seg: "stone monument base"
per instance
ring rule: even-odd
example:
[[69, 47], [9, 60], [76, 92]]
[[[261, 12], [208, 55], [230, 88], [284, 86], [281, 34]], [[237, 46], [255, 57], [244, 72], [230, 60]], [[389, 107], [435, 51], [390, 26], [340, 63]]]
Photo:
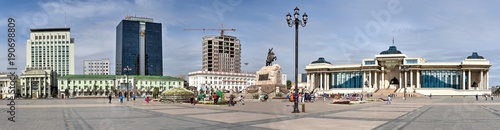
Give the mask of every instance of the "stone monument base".
[[[261, 90], [261, 92], [265, 94], [269, 94], [278, 92], [285, 93], [285, 94], [288, 93], [288, 90], [285, 85], [279, 84], [267, 84], [265, 85], [253, 85], [249, 86], [247, 92], [252, 94], [257, 93]], [[276, 90], [277, 88], [278, 90], [278, 91]]]

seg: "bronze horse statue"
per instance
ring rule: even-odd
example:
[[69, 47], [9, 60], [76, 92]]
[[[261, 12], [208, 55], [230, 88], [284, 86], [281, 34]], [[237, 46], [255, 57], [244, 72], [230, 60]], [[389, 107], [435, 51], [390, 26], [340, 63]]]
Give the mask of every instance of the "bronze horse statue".
[[272, 66], [272, 62], [277, 60], [277, 58], [274, 53], [273, 51], [272, 53], [273, 48], [270, 48], [268, 54], [266, 62], [266, 66]]

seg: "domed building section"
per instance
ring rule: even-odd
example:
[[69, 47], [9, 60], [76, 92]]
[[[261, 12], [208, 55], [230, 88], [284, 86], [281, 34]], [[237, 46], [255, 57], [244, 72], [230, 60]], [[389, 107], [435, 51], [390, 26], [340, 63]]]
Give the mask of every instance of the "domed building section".
[[345, 65], [333, 64], [327, 61], [322, 57], [306, 66], [307, 80], [307, 85], [310, 90], [317, 88], [320, 92], [333, 93], [382, 93], [386, 94], [393, 93], [398, 93], [402, 95], [412, 94], [429, 95], [461, 95], [492, 94], [488, 89], [489, 83], [489, 70], [491, 66], [490, 62], [476, 52], [471, 55], [466, 57], [462, 62], [427, 62], [426, 58], [416, 57], [408, 57], [393, 45], [388, 49], [381, 52], [373, 58], [363, 59], [357, 64], [347, 64]]
[[383, 51], [380, 53], [381, 55], [386, 54], [402, 54], [402, 52], [396, 49], [398, 48], [395, 46], [390, 46], [388, 50]]
[[323, 57], [319, 57], [318, 60], [312, 62], [311, 64], [316, 64], [323, 63], [332, 64], [330, 62], [326, 61]]

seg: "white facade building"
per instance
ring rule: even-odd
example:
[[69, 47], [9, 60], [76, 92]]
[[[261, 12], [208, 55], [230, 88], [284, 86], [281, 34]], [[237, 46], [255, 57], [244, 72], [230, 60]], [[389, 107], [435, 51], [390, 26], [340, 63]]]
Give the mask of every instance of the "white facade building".
[[21, 97], [28, 98], [36, 99], [41, 98], [45, 98], [54, 97], [57, 92], [56, 89], [55, 79], [55, 75], [50, 67], [26, 67], [26, 68], [22, 73], [20, 77], [21, 92], [16, 92], [21, 94]]
[[382, 52], [374, 58], [368, 59], [363, 59], [361, 64], [343, 65], [338, 65], [330, 63], [323, 58], [317, 60], [306, 66], [307, 78], [307, 83], [308, 89], [316, 88], [322, 91], [330, 93], [372, 92], [380, 92], [379, 90], [388, 92], [407, 93], [417, 93], [425, 95], [480, 95], [492, 93], [488, 90], [489, 82], [489, 72], [491, 65], [489, 61], [475, 52], [468, 56], [461, 62], [427, 62], [424, 58], [414, 57], [408, 57], [396, 48], [396, 46], [391, 46], [388, 50]]
[[30, 37], [27, 41], [26, 48], [26, 67], [51, 67], [54, 72], [59, 76], [62, 76], [70, 74], [74, 74], [74, 38], [71, 38], [70, 32], [70, 28], [41, 28], [37, 29], [31, 29]]
[[[9, 98], [15, 95], [16, 94], [10, 93], [9, 92], [9, 91], [13, 91], [17, 88], [14, 89], [9, 89], [11, 80], [9, 76], [11, 74], [7, 73], [0, 73], [0, 99], [8, 98], [9, 96]], [[17, 76], [16, 74], [16, 78], [17, 80]], [[17, 85], [15, 86], [17, 87]]]
[[[126, 97], [133, 95], [143, 96], [151, 95], [156, 86], [160, 92], [174, 88], [184, 88], [183, 79], [167, 76], [143, 76], [133, 75], [129, 76], [119, 75], [66, 75], [68, 76], [59, 77], [58, 82], [58, 97], [77, 97], [100, 96], [106, 96], [113, 93], [115, 97], [123, 94]], [[127, 96], [127, 86], [129, 86], [128, 92]]]
[[224, 72], [202, 71], [198, 71], [194, 72], [190, 72], [188, 75], [189, 79], [189, 85], [197, 88], [197, 90], [207, 91], [216, 90], [232, 90], [241, 91], [245, 89], [249, 86], [255, 84], [255, 80], [256, 74], [250, 73], [236, 73]]
[[110, 75], [110, 60], [106, 58], [99, 60], [84, 60], [83, 67], [84, 65], [83, 71], [85, 75]]
[[[287, 84], [286, 85], [287, 79], [287, 75], [286, 74], [282, 74], [282, 78], [281, 76], [282, 82], [281, 83], [286, 86]], [[293, 80], [292, 82], [294, 82]], [[299, 77], [299, 79], [300, 79], [300, 78]]]

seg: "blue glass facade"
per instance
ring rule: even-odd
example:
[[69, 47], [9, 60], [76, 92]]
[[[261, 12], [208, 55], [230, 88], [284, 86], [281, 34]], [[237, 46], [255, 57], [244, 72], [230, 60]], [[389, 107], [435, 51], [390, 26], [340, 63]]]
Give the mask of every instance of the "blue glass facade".
[[363, 84], [363, 75], [361, 71], [353, 71], [349, 72], [336, 72], [332, 73], [332, 76], [333, 80], [329, 80], [334, 82], [330, 88], [362, 88]]
[[162, 56], [162, 25], [158, 23], [146, 23], [146, 34], [145, 38], [146, 44], [145, 50], [146, 48], [146, 75], [156, 75], [161, 76], [163, 72], [162, 67], [163, 69], [162, 61], [163, 63]]
[[[140, 21], [122, 20], [116, 28], [116, 74], [119, 75], [123, 74], [134, 75], [139, 75], [140, 69], [140, 49]], [[161, 24], [159, 23], [145, 22], [146, 29], [145, 32], [145, 63], [145, 75], [156, 75], [161, 76], [163, 72], [162, 57], [162, 39]], [[125, 73], [123, 70], [127, 66], [133, 70]]]
[[[421, 81], [422, 88], [449, 88], [460, 89], [460, 82], [461, 76], [460, 71], [456, 70], [422, 70]], [[467, 78], [466, 76], [466, 80], [467, 82]]]

